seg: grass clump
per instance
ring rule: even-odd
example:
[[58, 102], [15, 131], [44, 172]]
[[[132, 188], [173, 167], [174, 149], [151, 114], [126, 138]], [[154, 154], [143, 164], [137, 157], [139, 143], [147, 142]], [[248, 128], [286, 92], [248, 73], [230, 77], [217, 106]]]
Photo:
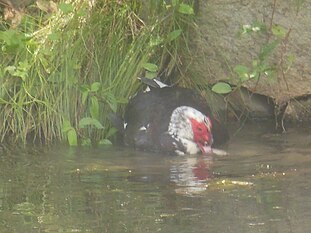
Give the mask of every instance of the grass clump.
[[193, 11], [191, 5], [177, 1], [167, 4], [163, 1], [150, 0], [146, 2], [138, 1], [118, 1], [104, 0], [91, 2], [83, 0], [70, 1], [54, 3], [52, 9], [48, 11], [43, 7], [29, 6], [19, 25], [14, 28], [10, 28], [3, 19], [0, 26], [1, 63], [0, 68], [0, 142], [8, 139], [25, 143], [30, 140], [50, 143], [55, 141], [68, 140], [70, 145], [85, 144], [110, 143], [108, 139], [116, 131], [109, 125], [108, 114], [112, 112], [122, 112], [127, 100], [139, 87], [138, 77], [144, 73], [151, 78], [160, 72], [168, 75], [181, 66], [180, 53], [185, 50], [186, 33], [192, 21]]

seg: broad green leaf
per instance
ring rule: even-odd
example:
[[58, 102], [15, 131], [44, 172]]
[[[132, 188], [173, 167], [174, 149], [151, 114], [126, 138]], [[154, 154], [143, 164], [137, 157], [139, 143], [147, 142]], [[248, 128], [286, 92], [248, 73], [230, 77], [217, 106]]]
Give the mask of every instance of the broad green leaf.
[[92, 96], [90, 100], [91, 100], [90, 109], [90, 113], [92, 117], [92, 118], [99, 119], [99, 104], [98, 100], [96, 96]]
[[101, 83], [99, 82], [94, 82], [91, 86], [91, 90], [92, 92], [96, 92], [100, 89], [101, 85]]
[[226, 94], [231, 92], [232, 90], [231, 86], [228, 84], [223, 82], [220, 82], [216, 83], [214, 86], [213, 84], [212, 91], [219, 94]]
[[79, 86], [79, 90], [82, 92], [89, 92], [90, 90], [88, 85], [84, 84], [83, 84]]
[[61, 131], [64, 133], [68, 132], [69, 130], [73, 128], [71, 125], [69, 120], [64, 120], [63, 123]]
[[106, 136], [106, 138], [108, 138], [115, 134], [118, 130], [116, 128], [112, 127], [111, 127], [107, 133]]
[[24, 62], [19, 62], [18, 67], [12, 66], [8, 66], [4, 68], [4, 72], [7, 72], [13, 76], [20, 77], [24, 82], [28, 75], [28, 71], [30, 67], [29, 63], [26, 61]]
[[157, 72], [158, 70], [158, 66], [156, 64], [150, 63], [145, 63], [144, 65], [143, 63], [143, 68], [144, 68], [148, 71], [153, 72]]
[[89, 95], [90, 90], [88, 86], [86, 85], [81, 85], [80, 84], [79, 89], [82, 93], [82, 102], [85, 106], [88, 97]]
[[182, 3], [179, 5], [178, 12], [183, 14], [192, 15], [194, 14], [194, 10], [193, 9], [190, 5]]
[[82, 102], [85, 106], [86, 102], [87, 98], [88, 98], [89, 93], [90, 92], [86, 91], [82, 93]]
[[60, 3], [59, 5], [59, 9], [65, 14], [67, 14], [73, 11], [74, 9], [73, 5], [71, 4], [64, 3]]
[[100, 122], [96, 119], [89, 117], [84, 117], [86, 118], [82, 118], [79, 122], [79, 128], [84, 128], [88, 126], [93, 126], [97, 129], [104, 129], [104, 128]]
[[151, 79], [156, 78], [157, 77], [157, 73], [155, 72], [151, 72], [147, 71], [145, 74], [145, 77]]
[[15, 70], [16, 72], [16, 67], [14, 66], [8, 66], [4, 68], [4, 72], [8, 72], [9, 74], [14, 75]]
[[24, 71], [18, 70], [15, 72], [14, 71], [14, 76], [21, 78], [24, 82], [25, 81], [28, 75], [28, 73]]
[[19, 64], [16, 71], [15, 71], [14, 75], [21, 78], [24, 82], [28, 76], [28, 71], [30, 67], [30, 66], [27, 61], [23, 62], [19, 62]]
[[284, 38], [286, 36], [287, 32], [287, 30], [283, 27], [279, 25], [273, 25], [271, 30], [273, 35], [278, 36], [276, 37]]
[[245, 76], [246, 73], [247, 75], [249, 71], [248, 67], [242, 65], [238, 65], [234, 67], [234, 72], [238, 74], [240, 76]]
[[170, 42], [174, 40], [180, 36], [182, 32], [182, 30], [180, 29], [176, 29], [178, 30], [175, 30], [169, 33], [167, 37], [168, 41]]
[[112, 145], [112, 142], [108, 139], [103, 139], [99, 141], [99, 144], [102, 145]]
[[234, 67], [234, 72], [237, 73], [238, 76], [240, 80], [241, 81], [243, 82], [249, 79], [249, 71], [248, 67], [242, 65], [238, 65]]
[[2, 50], [6, 52], [16, 52], [21, 49], [25, 47], [27, 39], [25, 35], [25, 34], [13, 29], [8, 29], [10, 30], [0, 31], [0, 41], [3, 41], [4, 43]]
[[78, 144], [77, 139], [77, 135], [75, 129], [71, 128], [73, 129], [70, 129], [67, 133], [68, 142], [70, 146], [77, 146]]

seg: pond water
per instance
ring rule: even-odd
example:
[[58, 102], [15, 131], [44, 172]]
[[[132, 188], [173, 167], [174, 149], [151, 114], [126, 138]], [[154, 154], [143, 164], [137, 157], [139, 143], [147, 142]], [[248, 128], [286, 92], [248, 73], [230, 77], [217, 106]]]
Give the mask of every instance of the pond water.
[[105, 147], [93, 148], [69, 148], [65, 146], [41, 147], [22, 149], [2, 148], [0, 152], [0, 233], [24, 232], [142, 232], [202, 232], [217, 233], [222, 232], [245, 233], [261, 232], [304, 233], [311, 231], [311, 127], [288, 129], [287, 134], [273, 134], [271, 125], [253, 124], [235, 132], [226, 148], [229, 156], [170, 156], [133, 151], [126, 148]]

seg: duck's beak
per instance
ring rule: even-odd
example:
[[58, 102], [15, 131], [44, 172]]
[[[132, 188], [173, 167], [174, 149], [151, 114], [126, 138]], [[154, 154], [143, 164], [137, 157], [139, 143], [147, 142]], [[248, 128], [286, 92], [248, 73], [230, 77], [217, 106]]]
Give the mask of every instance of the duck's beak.
[[203, 155], [204, 154], [210, 154], [212, 153], [212, 149], [211, 146], [213, 142], [213, 138], [211, 136], [210, 140], [202, 142], [199, 142], [198, 145]]

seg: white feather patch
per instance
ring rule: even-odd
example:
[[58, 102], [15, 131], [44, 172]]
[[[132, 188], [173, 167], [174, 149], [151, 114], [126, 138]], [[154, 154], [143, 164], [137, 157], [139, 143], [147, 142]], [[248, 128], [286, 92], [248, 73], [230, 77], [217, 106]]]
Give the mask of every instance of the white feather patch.
[[167, 85], [166, 84], [162, 82], [157, 79], [153, 79], [154, 82], [158, 84], [157, 85], [161, 88], [169, 86]]
[[176, 154], [182, 156], [180, 155], [185, 155], [185, 153], [179, 150], [175, 150], [175, 152]]
[[150, 92], [150, 89], [148, 85], [143, 92], [145, 93]]
[[146, 131], [148, 129], [144, 126], [143, 126], [138, 129], [141, 131]]
[[196, 154], [200, 152], [200, 150], [196, 143], [190, 140], [184, 138], [180, 138], [181, 143], [185, 146], [186, 152], [188, 154]]

